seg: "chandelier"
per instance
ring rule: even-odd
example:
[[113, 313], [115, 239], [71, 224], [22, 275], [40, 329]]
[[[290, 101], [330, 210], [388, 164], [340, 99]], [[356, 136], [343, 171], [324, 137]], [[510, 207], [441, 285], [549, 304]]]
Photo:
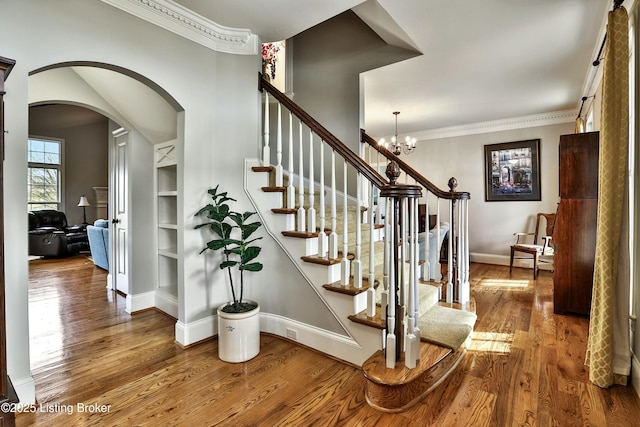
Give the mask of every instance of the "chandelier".
[[[391, 140], [391, 144], [390, 150], [394, 155], [398, 156], [402, 153], [407, 154], [411, 154], [415, 149], [416, 143], [416, 139], [407, 135], [402, 143], [398, 138], [398, 128], [397, 124], [398, 116], [401, 113], [398, 111], [393, 112], [395, 119], [395, 133]], [[389, 150], [389, 145], [385, 139], [381, 138], [378, 145], [383, 145]]]

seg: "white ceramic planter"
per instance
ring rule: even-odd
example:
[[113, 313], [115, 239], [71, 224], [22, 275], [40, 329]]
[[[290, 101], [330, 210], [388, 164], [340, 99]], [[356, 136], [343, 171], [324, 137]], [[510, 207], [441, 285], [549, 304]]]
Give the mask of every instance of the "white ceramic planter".
[[254, 310], [243, 313], [228, 313], [221, 311], [225, 304], [217, 308], [218, 320], [218, 355], [221, 360], [234, 363], [243, 362], [251, 359], [259, 353], [260, 347], [260, 306], [258, 305]]

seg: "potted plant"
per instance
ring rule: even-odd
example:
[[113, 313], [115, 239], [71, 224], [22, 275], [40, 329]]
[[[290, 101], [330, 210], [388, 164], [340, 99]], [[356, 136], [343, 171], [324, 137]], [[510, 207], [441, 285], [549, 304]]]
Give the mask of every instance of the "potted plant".
[[[232, 301], [218, 307], [218, 352], [220, 359], [229, 362], [241, 362], [251, 359], [258, 354], [260, 346], [259, 304], [253, 301], [244, 301], [244, 272], [260, 272], [264, 266], [256, 260], [262, 249], [254, 243], [263, 237], [251, 237], [262, 224], [258, 221], [252, 223], [251, 218], [256, 212], [239, 213], [230, 208], [229, 203], [237, 200], [227, 196], [227, 192], [218, 192], [219, 186], [207, 191], [213, 201], [197, 211], [196, 216], [206, 215], [208, 221], [194, 228], [210, 227], [215, 236], [200, 253], [208, 250], [222, 253], [222, 261], [218, 267], [223, 270], [227, 269]], [[234, 286], [234, 275], [239, 277], [239, 287]]]

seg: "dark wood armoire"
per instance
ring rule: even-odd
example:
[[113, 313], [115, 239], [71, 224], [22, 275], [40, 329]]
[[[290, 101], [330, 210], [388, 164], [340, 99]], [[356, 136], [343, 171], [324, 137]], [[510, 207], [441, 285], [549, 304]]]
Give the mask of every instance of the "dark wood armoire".
[[553, 237], [555, 243], [554, 270], [554, 313], [589, 316], [591, 302], [595, 253], [598, 193], [598, 164], [599, 132], [588, 133], [564, 135], [560, 136], [559, 153], [559, 190], [560, 198]]
[[3, 192], [4, 181], [3, 176], [4, 154], [4, 137], [5, 133], [4, 122], [4, 108], [3, 99], [5, 92], [4, 87], [4, 83], [15, 62], [6, 58], [0, 57], [0, 169], [0, 281], [0, 426], [15, 426], [15, 415], [12, 411], [14, 403], [17, 403], [17, 397], [9, 379], [7, 372], [6, 341], [5, 293], [4, 256], [4, 229]]

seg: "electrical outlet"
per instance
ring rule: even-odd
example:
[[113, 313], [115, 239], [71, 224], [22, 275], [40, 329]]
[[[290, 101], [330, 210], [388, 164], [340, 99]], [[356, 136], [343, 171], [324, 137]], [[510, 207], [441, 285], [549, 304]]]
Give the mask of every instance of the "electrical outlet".
[[297, 331], [293, 329], [288, 328], [287, 327], [286, 332], [288, 338], [293, 340], [297, 340]]

